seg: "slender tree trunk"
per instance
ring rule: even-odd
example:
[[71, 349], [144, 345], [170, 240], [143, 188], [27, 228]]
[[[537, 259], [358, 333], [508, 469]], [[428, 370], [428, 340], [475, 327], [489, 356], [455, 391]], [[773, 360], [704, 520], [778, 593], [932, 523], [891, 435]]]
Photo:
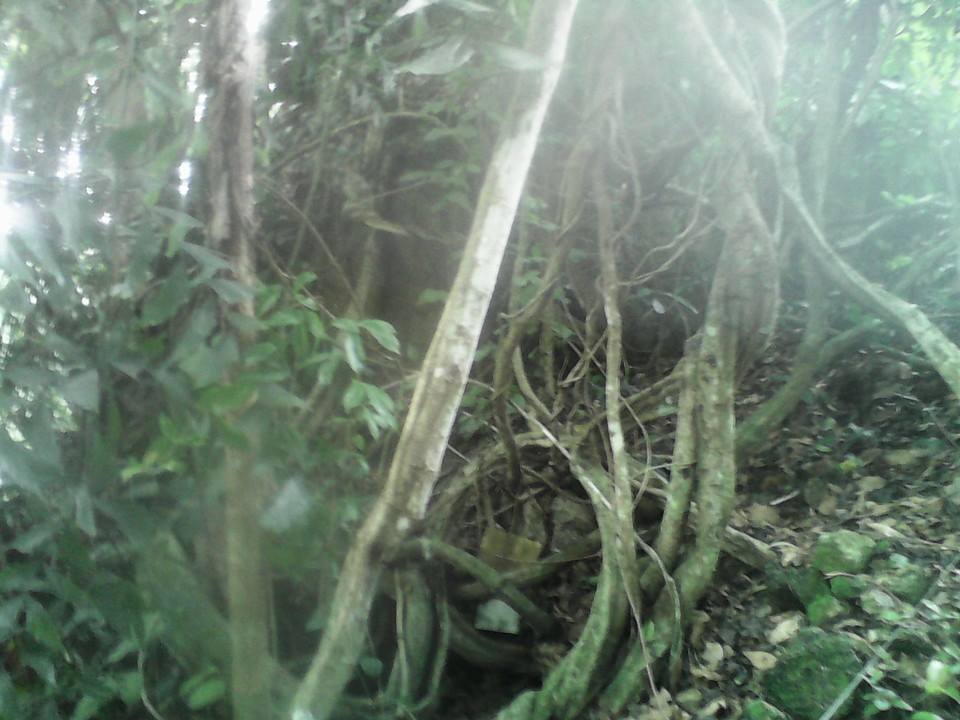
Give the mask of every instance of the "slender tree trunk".
[[335, 594], [324, 637], [292, 704], [293, 720], [327, 720], [352, 674], [363, 643], [364, 631], [385, 554], [402, 540], [425, 514], [453, 422], [463, 392], [521, 194], [547, 108], [560, 74], [577, 0], [538, 0], [532, 11], [525, 49], [544, 58], [545, 69], [523, 74], [508, 111], [483, 184], [463, 258], [435, 334], [425, 358], [384, 489], [361, 528], [347, 556]]
[[[211, 205], [208, 232], [213, 246], [228, 255], [235, 280], [251, 289], [249, 296], [228, 310], [253, 317], [252, 288], [255, 282], [251, 246], [255, 223], [253, 187], [253, 93], [255, 69], [253, 39], [245, 28], [251, 0], [222, 0], [215, 9], [207, 49], [208, 81], [212, 96], [209, 119], [210, 147], [208, 161]], [[264, 720], [270, 717], [269, 624], [268, 584], [261, 549], [259, 521], [261, 492], [254, 474], [256, 443], [247, 448], [226, 447], [224, 465], [227, 589], [231, 647], [231, 695], [235, 720]], [[242, 410], [232, 421], [242, 427]], [[249, 344], [251, 337], [241, 338], [241, 345]]]

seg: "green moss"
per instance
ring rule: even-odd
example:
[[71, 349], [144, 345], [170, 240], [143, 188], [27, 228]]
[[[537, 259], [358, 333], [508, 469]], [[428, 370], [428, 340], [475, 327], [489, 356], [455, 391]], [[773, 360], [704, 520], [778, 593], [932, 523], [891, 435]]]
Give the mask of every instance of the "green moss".
[[871, 537], [847, 530], [842, 530], [825, 534], [818, 540], [813, 552], [811, 565], [824, 573], [838, 572], [856, 574], [865, 570], [876, 547], [876, 543]]
[[849, 600], [859, 598], [862, 593], [867, 589], [868, 583], [866, 578], [862, 576], [836, 576], [830, 580], [830, 588], [834, 597], [843, 600]]
[[[776, 665], [764, 678], [763, 683], [766, 698], [794, 720], [817, 720], [837, 697], [861, 668], [861, 663], [854, 651], [851, 641], [842, 636], [828, 634], [818, 629], [805, 629], [785, 648]], [[848, 702], [835, 717], [842, 718], [849, 712], [852, 702]]]
[[767, 583], [768, 587], [775, 597], [778, 605], [782, 607], [790, 605], [793, 597], [806, 607], [817, 598], [831, 593], [826, 581], [819, 572], [811, 568], [783, 568], [770, 566], [767, 570]]
[[772, 706], [758, 699], [753, 699], [746, 705], [742, 716], [743, 720], [787, 720], [786, 716], [779, 710]]
[[829, 594], [818, 597], [807, 606], [806, 613], [811, 624], [818, 627], [823, 625], [833, 619], [846, 614], [849, 608], [847, 604]]
[[918, 603], [924, 596], [930, 584], [931, 579], [927, 571], [911, 562], [904, 555], [894, 554], [881, 566], [881, 571], [874, 579], [880, 587], [904, 601], [913, 604]]

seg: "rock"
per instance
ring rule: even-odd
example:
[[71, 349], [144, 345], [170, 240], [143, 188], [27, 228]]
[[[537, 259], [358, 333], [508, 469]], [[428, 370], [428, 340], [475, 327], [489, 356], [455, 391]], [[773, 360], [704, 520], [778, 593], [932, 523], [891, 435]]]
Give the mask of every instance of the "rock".
[[742, 714], [742, 720], [788, 720], [788, 718], [778, 709], [759, 699], [754, 699], [747, 703]]
[[847, 614], [849, 608], [847, 604], [830, 595], [823, 595], [812, 601], [807, 607], [807, 616], [811, 624], [818, 627], [825, 624], [831, 620], [841, 616]]
[[868, 587], [868, 579], [864, 576], [835, 576], [830, 581], [830, 586], [831, 592], [835, 598], [842, 600], [849, 600], [859, 598]]
[[929, 574], [922, 568], [914, 564], [905, 556], [898, 554], [893, 554], [880, 568], [880, 572], [874, 577], [874, 581], [883, 589], [904, 601], [913, 604], [919, 603], [926, 593], [931, 581]]
[[[826, 709], [831, 705], [861, 668], [861, 663], [853, 649], [852, 641], [843, 636], [830, 634], [818, 629], [804, 629], [785, 649], [780, 656], [778, 664], [764, 677], [762, 682], [766, 699], [794, 720], [818, 720]], [[849, 713], [853, 703], [851, 698], [834, 717], [841, 718]]]
[[847, 530], [841, 530], [822, 535], [814, 547], [811, 563], [813, 567], [824, 573], [838, 572], [856, 574], [865, 570], [877, 543], [871, 537]]
[[793, 599], [799, 600], [803, 606], [807, 606], [818, 597], [830, 595], [829, 586], [821, 574], [812, 568], [781, 568], [771, 564], [767, 569], [767, 584], [777, 603], [781, 608], [788, 608], [791, 604], [796, 608], [796, 603]]
[[877, 588], [870, 588], [863, 593], [860, 599], [860, 605], [863, 610], [870, 615], [882, 617], [892, 622], [896, 621], [902, 615], [897, 610], [898, 602], [892, 595]]

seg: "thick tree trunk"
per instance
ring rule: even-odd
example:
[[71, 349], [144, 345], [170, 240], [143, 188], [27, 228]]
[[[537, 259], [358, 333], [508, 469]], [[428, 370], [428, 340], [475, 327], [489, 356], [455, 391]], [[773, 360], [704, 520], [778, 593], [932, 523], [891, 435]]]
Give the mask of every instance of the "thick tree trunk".
[[464, 255], [441, 319], [424, 361], [385, 486], [347, 555], [322, 642], [293, 701], [293, 720], [327, 720], [352, 674], [365, 636], [364, 631], [384, 557], [423, 517], [435, 482], [451, 428], [463, 392], [521, 194], [547, 108], [560, 73], [577, 0], [538, 0], [531, 14], [526, 50], [544, 58], [545, 69], [524, 74], [508, 111], [484, 181]]
[[[228, 310], [253, 317], [252, 289], [255, 283], [251, 246], [255, 223], [253, 187], [253, 92], [255, 69], [253, 39], [245, 27], [251, 0], [222, 0], [215, 9], [207, 49], [208, 81], [212, 96], [209, 119], [210, 147], [208, 161], [211, 206], [208, 231], [211, 244], [229, 257], [235, 280], [251, 289], [249, 297]], [[264, 720], [270, 717], [271, 673], [269, 669], [269, 593], [261, 545], [259, 521], [261, 492], [254, 474], [256, 444], [251, 441], [252, 448], [226, 447], [223, 466], [225, 497], [225, 520], [228, 609], [231, 645], [231, 696], [235, 720]], [[239, 426], [243, 422], [239, 414], [232, 420]], [[241, 344], [248, 344], [252, 338], [241, 338]]]

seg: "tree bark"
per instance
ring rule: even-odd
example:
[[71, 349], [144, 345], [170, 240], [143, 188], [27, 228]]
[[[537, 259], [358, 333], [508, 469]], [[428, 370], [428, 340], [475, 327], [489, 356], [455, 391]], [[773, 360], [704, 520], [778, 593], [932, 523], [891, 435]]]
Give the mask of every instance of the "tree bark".
[[351, 675], [362, 646], [366, 624], [385, 553], [408, 535], [416, 523], [424, 517], [468, 375], [521, 194], [550, 99], [558, 81], [577, 0], [538, 0], [532, 11], [525, 49], [545, 59], [544, 69], [523, 74], [511, 103], [483, 184], [461, 264], [436, 331], [424, 361], [385, 486], [361, 528], [347, 556], [333, 601], [325, 635], [295, 696], [291, 711], [293, 720], [327, 720]]
[[[252, 290], [244, 300], [223, 310], [254, 317], [252, 292], [255, 282], [251, 242], [256, 227], [253, 188], [253, 112], [255, 65], [254, 40], [245, 27], [251, 0], [222, 0], [215, 8], [205, 58], [211, 95], [209, 120], [210, 140], [208, 167], [211, 206], [208, 227], [209, 242], [229, 258], [234, 280]], [[228, 443], [223, 463], [224, 478], [227, 591], [231, 648], [231, 696], [235, 720], [263, 720], [270, 717], [271, 673], [269, 667], [269, 592], [261, 545], [259, 521], [261, 492], [254, 472], [256, 447], [239, 448]], [[231, 423], [240, 426], [243, 411], [230, 418]], [[251, 337], [240, 337], [240, 346], [251, 343]], [[226, 370], [225, 381], [229, 381], [230, 370]]]

